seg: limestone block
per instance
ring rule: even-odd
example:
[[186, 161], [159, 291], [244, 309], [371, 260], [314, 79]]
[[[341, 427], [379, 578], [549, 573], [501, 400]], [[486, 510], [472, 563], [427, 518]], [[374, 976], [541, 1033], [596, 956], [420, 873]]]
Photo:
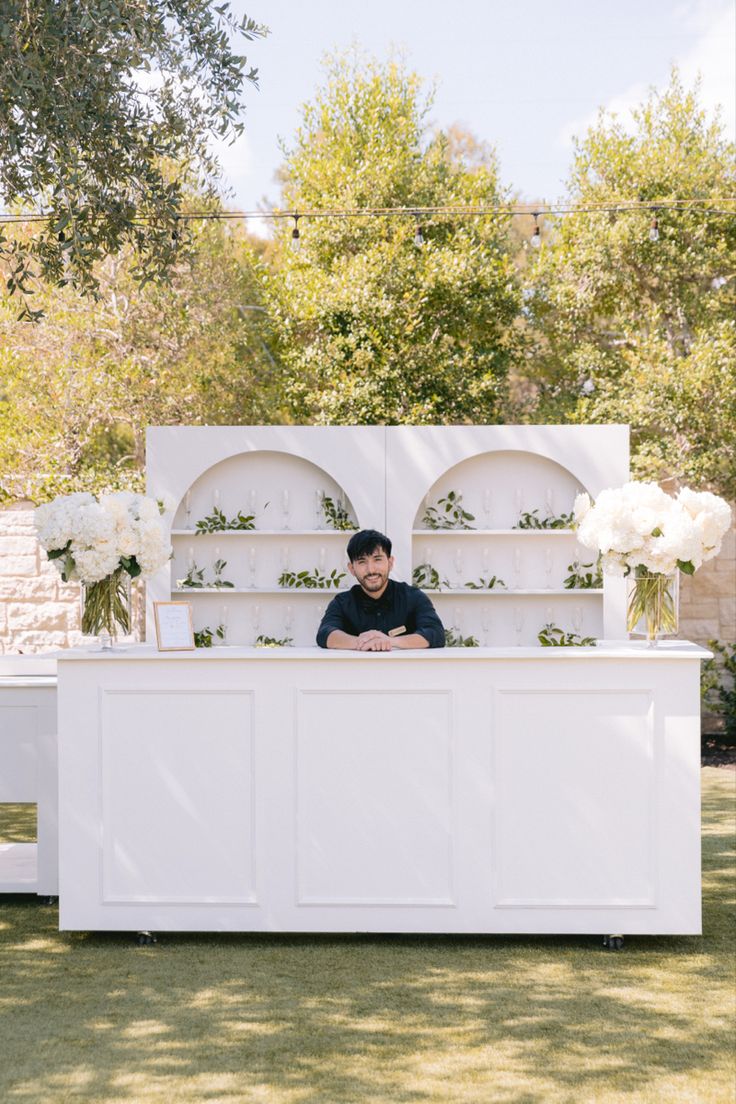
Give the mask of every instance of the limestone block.
[[697, 585], [693, 589], [695, 594], [700, 598], [717, 597], [721, 595], [728, 596], [732, 591], [732, 587], [729, 586], [729, 578], [726, 574], [713, 571], [708, 573], [702, 573], [702, 577], [697, 578]]
[[713, 620], [691, 619], [680, 618], [678, 637], [684, 639], [699, 643], [706, 643], [708, 639], [713, 638], [715, 626]]
[[686, 608], [681, 607], [680, 614], [681, 618], [698, 619], [710, 619], [717, 620], [719, 613], [719, 602], [717, 598], [709, 598], [705, 599], [699, 599]]
[[62, 647], [66, 645], [67, 639], [67, 633], [60, 631], [43, 632], [35, 630], [20, 631], [13, 634], [13, 650], [27, 650], [26, 646], [31, 646], [35, 648], [39, 646], [49, 649], [53, 647]]
[[23, 576], [25, 577], [37, 574], [37, 558], [35, 554], [32, 555], [4, 555], [0, 556], [0, 576]]
[[0, 531], [0, 557], [7, 555], [30, 555], [35, 556], [37, 551], [38, 543], [34, 536], [16, 533], [9, 535]]
[[58, 587], [56, 579], [36, 576], [28, 577], [0, 577], [0, 603], [4, 600], [13, 600], [20, 601], [26, 599], [34, 600], [51, 599], [56, 599]]
[[27, 630], [59, 630], [66, 631], [67, 625], [66, 606], [58, 603], [50, 602], [28, 603], [10, 603], [7, 608], [8, 625], [15, 632]]

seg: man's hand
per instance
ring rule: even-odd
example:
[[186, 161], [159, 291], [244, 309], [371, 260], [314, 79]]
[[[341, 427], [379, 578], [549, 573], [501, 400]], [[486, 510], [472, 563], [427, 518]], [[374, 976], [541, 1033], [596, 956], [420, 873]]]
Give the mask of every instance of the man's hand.
[[357, 639], [357, 650], [366, 651], [390, 651], [392, 647], [392, 640], [388, 635], [377, 630], [369, 630], [360, 634]]

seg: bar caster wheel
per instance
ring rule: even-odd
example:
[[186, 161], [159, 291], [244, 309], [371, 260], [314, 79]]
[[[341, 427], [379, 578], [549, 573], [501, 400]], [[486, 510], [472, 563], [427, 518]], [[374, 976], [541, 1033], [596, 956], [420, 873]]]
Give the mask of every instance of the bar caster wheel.
[[39, 897], [39, 901], [40, 905], [45, 906], [55, 906], [58, 902], [58, 897], [54, 895], [43, 895]]
[[149, 931], [139, 931], [136, 935], [136, 941], [138, 946], [149, 946], [157, 943], [157, 941], [155, 936]]
[[603, 937], [603, 945], [605, 949], [618, 951], [622, 950], [624, 945], [624, 936], [619, 934], [611, 934]]

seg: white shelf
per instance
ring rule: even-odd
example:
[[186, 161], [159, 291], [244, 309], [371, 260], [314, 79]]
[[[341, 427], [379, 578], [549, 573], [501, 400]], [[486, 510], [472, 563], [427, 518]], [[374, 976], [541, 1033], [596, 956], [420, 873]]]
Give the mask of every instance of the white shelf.
[[200, 594], [228, 596], [237, 595], [249, 595], [254, 596], [267, 594], [286, 595], [292, 596], [296, 595], [331, 596], [347, 592], [350, 587], [332, 588], [286, 588], [282, 587], [268, 588], [172, 588], [171, 595], [196, 595]]
[[35, 893], [37, 888], [37, 843], [0, 843], [0, 893]]
[[547, 596], [551, 597], [568, 596], [603, 595], [603, 590], [595, 588], [568, 588], [556, 589], [552, 588], [536, 589], [508, 589], [504, 590], [499, 588], [485, 589], [462, 588], [458, 589], [452, 588], [432, 589], [419, 588], [429, 596], [435, 595], [440, 596], [444, 595], [453, 596], [499, 596], [503, 597], [526, 596]]
[[220, 538], [286, 537], [341, 537], [347, 540], [358, 530], [343, 530], [323, 529], [295, 530], [287, 529], [269, 530], [263, 529], [241, 530], [220, 530], [209, 532], [200, 532], [194, 529], [171, 529], [171, 536], [200, 537], [204, 536]]
[[437, 536], [441, 537], [450, 536], [481, 536], [485, 537], [506, 536], [564, 537], [576, 536], [576, 530], [570, 529], [439, 529], [435, 530], [429, 529], [415, 529], [411, 531], [414, 537], [433, 538]]

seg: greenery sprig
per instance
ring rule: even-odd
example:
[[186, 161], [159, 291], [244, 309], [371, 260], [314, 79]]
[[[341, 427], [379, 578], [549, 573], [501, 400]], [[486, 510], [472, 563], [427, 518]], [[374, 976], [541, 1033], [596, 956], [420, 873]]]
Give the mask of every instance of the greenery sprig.
[[288, 646], [293, 646], [293, 638], [289, 637], [281, 638], [277, 638], [261, 634], [255, 639], [255, 647], [264, 647], [268, 648]]
[[215, 636], [221, 640], [225, 639], [226, 630], [224, 625], [220, 624], [213, 630], [206, 626], [201, 630], [194, 630], [194, 640], [196, 648], [209, 648], [213, 646]]
[[222, 578], [222, 573], [227, 562], [221, 559], [219, 559], [214, 562], [213, 569], [215, 574], [215, 578], [209, 585], [214, 588], [233, 588], [235, 584]]
[[204, 569], [199, 569], [195, 563], [191, 564], [185, 577], [177, 580], [177, 588], [201, 588], [205, 587], [204, 576]]
[[536, 530], [567, 529], [573, 527], [573, 513], [547, 516], [541, 519], [537, 508], [530, 511], [521, 512], [518, 522], [511, 528], [516, 529]]
[[479, 641], [472, 635], [464, 638], [460, 632], [457, 632], [453, 629], [445, 629], [445, 643], [446, 647], [480, 647]]
[[323, 514], [327, 523], [332, 529], [344, 531], [357, 530], [358, 527], [352, 519], [348, 512], [340, 502], [336, 502], [329, 496], [323, 494], [321, 498], [321, 505]]
[[[600, 589], [603, 585], [600, 555], [595, 563], [582, 563], [577, 560], [567, 566], [568, 574], [564, 581], [564, 589]], [[584, 569], [593, 569], [588, 571]]]
[[316, 568], [311, 572], [304, 570], [299, 572], [285, 571], [279, 576], [278, 585], [285, 588], [328, 589], [339, 588], [342, 581], [346, 576], [344, 572], [340, 573], [335, 569], [328, 575], [324, 575]]
[[228, 520], [221, 508], [215, 507], [212, 514], [196, 522], [195, 535], [224, 531], [239, 531], [255, 529], [255, 515], [244, 515], [241, 510], [234, 518]]
[[568, 633], [552, 623], [546, 623], [538, 634], [538, 639], [541, 645], [546, 647], [551, 646], [561, 646], [565, 647], [574, 646], [597, 646], [597, 640], [593, 637], [582, 637], [578, 634], [574, 633]]
[[447, 495], [439, 499], [436, 507], [428, 505], [421, 520], [421, 526], [435, 530], [458, 529], [474, 529], [475, 527], [467, 523], [475, 520], [475, 516], [464, 510], [462, 506], [462, 493], [450, 490]]
[[441, 590], [443, 586], [449, 589], [450, 585], [447, 579], [441, 580], [438, 571], [428, 563], [423, 563], [416, 566], [412, 574], [412, 585], [423, 590]]
[[508, 589], [507, 584], [499, 577], [494, 575], [487, 579], [480, 577], [479, 582], [469, 581], [464, 584], [465, 588], [477, 590]]

